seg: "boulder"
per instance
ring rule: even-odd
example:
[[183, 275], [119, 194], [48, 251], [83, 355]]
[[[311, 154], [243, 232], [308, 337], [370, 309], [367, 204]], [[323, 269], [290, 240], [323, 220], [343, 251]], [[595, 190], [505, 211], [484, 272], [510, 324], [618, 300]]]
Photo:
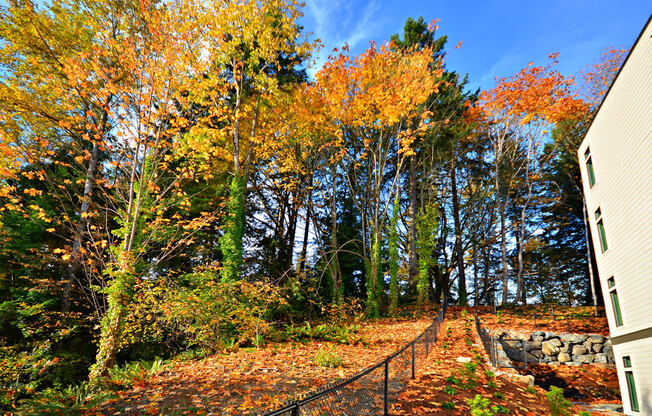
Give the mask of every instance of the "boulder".
[[593, 352], [598, 353], [602, 352], [603, 344], [593, 344], [592, 348]]
[[589, 342], [591, 341], [585, 340], [587, 341], [584, 341], [582, 345], [587, 348], [588, 351], [590, 351], [592, 347], [593, 343]]
[[535, 376], [531, 375], [516, 375], [516, 380], [521, 383], [527, 386], [528, 387], [534, 387]]
[[531, 337], [543, 337], [545, 333], [542, 331], [536, 331], [531, 334]]
[[590, 354], [585, 354], [581, 355], [572, 355], [572, 358], [574, 362], [581, 363], [589, 363], [593, 362], [594, 358], [594, 356]]
[[541, 341], [535, 341], [530, 341], [525, 343], [525, 347], [526, 351], [530, 351], [537, 350], [541, 349]]
[[543, 354], [550, 356], [558, 354], [560, 352], [561, 342], [559, 339], [554, 338], [549, 340], [542, 343], [542, 350]]
[[594, 358], [594, 362], [597, 363], [605, 363], [605, 365], [608, 361], [608, 358], [606, 354], [602, 353], [597, 353], [599, 354], [595, 354]]
[[609, 356], [613, 357], [613, 348], [609, 345], [603, 344], [602, 353], [604, 353], [608, 355]]
[[569, 343], [564, 343], [560, 349], [560, 352], [565, 353], [569, 353], [571, 349], [571, 344]]
[[564, 334], [560, 336], [560, 337], [562, 341], [569, 344], [576, 343], [580, 343], [586, 340], [586, 336], [579, 335], [575, 334]]
[[543, 356], [543, 354], [541, 350], [534, 350], [530, 351], [531, 354], [539, 359], [541, 359]]
[[579, 345], [574, 345], [572, 348], [572, 355], [581, 355], [585, 354], [589, 351], [584, 345], [578, 344]]
[[544, 335], [545, 340], [550, 339], [556, 338], [559, 337], [555, 334], [551, 332], [545, 332]]
[[602, 343], [605, 341], [605, 337], [601, 335], [593, 334], [595, 335], [590, 335], [587, 340], [588, 341], [595, 344], [598, 343]]
[[563, 352], [558, 355], [558, 361], [561, 362], [567, 362], [571, 361], [572, 358], [571, 357], [568, 353], [563, 353]]

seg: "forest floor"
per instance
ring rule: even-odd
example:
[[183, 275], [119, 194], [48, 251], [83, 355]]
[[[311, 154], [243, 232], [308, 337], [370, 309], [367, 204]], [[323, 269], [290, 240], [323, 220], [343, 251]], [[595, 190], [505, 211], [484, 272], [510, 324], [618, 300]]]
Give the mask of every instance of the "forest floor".
[[[421, 318], [402, 318], [367, 320], [362, 322], [354, 342], [347, 344], [320, 341], [272, 343], [260, 348], [244, 348], [228, 353], [188, 362], [173, 362], [150, 378], [134, 384], [132, 388], [118, 393], [119, 397], [103, 404], [94, 414], [111, 415], [160, 414], [171, 415], [197, 414], [246, 415], [272, 409], [297, 396], [314, 390], [338, 379], [346, 378], [379, 361], [419, 335], [432, 322], [435, 312]], [[531, 365], [528, 370], [492, 370], [474, 326], [472, 309], [450, 308], [434, 347], [419, 367], [416, 379], [411, 381], [392, 408], [392, 415], [469, 415], [470, 407], [466, 400], [479, 395], [490, 400], [490, 405], [510, 414], [527, 416], [551, 414], [544, 394], [551, 385], [562, 387], [571, 399], [583, 403], [574, 407], [574, 414], [600, 403], [621, 403], [615, 369], [593, 365], [573, 366]], [[482, 315], [483, 325], [490, 329], [534, 330], [532, 319], [533, 308], [504, 311], [497, 317], [487, 309]], [[577, 318], [577, 333], [605, 333], [606, 319], [582, 316]], [[342, 360], [341, 365], [333, 368], [317, 365], [315, 358], [323, 350], [332, 351]], [[547, 327], [538, 326], [539, 331], [566, 332], [566, 319], [548, 323]], [[521, 379], [524, 374], [535, 375], [535, 386], [528, 389]], [[587, 312], [576, 309], [564, 311], [560, 308], [555, 313], [575, 313], [579, 316]], [[466, 364], [457, 362], [459, 356], [473, 360]], [[611, 414], [593, 411], [594, 416]]]
[[[451, 308], [448, 313], [434, 351], [426, 359], [425, 368], [399, 397], [392, 414], [401, 415], [470, 415], [470, 406], [467, 401], [479, 395], [489, 400], [489, 406], [496, 406], [499, 414], [521, 415], [528, 416], [551, 414], [545, 395], [550, 386], [562, 387], [569, 400], [579, 400], [573, 407], [573, 414], [577, 414], [582, 410], [593, 408], [600, 404], [620, 404], [620, 396], [615, 368], [587, 364], [577, 367], [563, 366], [533, 365], [527, 370], [493, 369], [487, 364], [489, 360], [474, 327], [471, 310], [463, 314], [460, 308]], [[503, 321], [499, 329], [521, 329], [522, 318], [503, 315]], [[527, 374], [535, 375], [535, 386], [529, 389], [522, 379]], [[466, 357], [473, 360], [469, 365], [458, 362], [457, 357]], [[592, 411], [592, 416], [609, 415], [614, 413]], [[517, 324], [515, 328], [509, 326], [508, 322]], [[600, 332], [589, 330], [590, 334]], [[487, 319], [483, 315], [483, 325]], [[547, 330], [557, 330], [553, 327]]]
[[[104, 403], [95, 414], [112, 415], [161, 414], [170, 415], [199, 414], [245, 415], [275, 408], [293, 397], [316, 389], [336, 380], [350, 376], [379, 361], [419, 335], [433, 322], [434, 312], [429, 313], [420, 318], [402, 318], [364, 320], [353, 344], [320, 341], [273, 343], [260, 348], [242, 348], [236, 351], [190, 362], [175, 362], [147, 380], [136, 384], [133, 388], [118, 393], [119, 397]], [[315, 358], [319, 351], [334, 351], [342, 361], [340, 366], [332, 368], [317, 365]]]
[[[510, 308], [498, 309], [498, 313], [494, 315], [492, 307], [481, 307], [477, 308], [485, 328], [492, 331], [508, 329], [523, 332], [545, 331], [557, 333], [573, 333], [609, 335], [607, 319], [603, 316], [594, 317], [594, 308], [590, 307], [536, 306], [515, 306]], [[537, 314], [535, 327], [534, 313]], [[567, 321], [565, 315], [569, 316]], [[604, 314], [604, 310], [600, 311]]]

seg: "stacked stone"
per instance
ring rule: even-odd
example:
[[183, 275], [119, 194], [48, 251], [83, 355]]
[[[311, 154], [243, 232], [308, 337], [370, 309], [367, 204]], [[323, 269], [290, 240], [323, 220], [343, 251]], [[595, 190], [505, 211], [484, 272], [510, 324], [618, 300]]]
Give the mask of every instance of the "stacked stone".
[[[591, 363], [615, 363], [610, 339], [601, 335], [575, 334], [556, 334], [549, 332], [537, 331], [525, 336], [518, 334], [503, 332], [498, 338], [507, 356], [513, 360], [523, 361], [523, 353], [521, 349], [522, 343], [526, 349], [525, 357], [529, 363], [542, 363], [576, 365]], [[512, 341], [508, 341], [508, 339], [518, 338], [526, 342]]]

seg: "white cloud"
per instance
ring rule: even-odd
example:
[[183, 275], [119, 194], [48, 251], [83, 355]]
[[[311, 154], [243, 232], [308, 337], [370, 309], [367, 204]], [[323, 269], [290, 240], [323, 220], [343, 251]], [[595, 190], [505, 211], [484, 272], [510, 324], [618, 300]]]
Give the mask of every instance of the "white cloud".
[[382, 31], [382, 27], [388, 20], [380, 15], [380, 6], [377, 0], [370, 0], [361, 11], [351, 1], [331, 0], [308, 0], [306, 3], [307, 11], [315, 21], [315, 36], [321, 39], [324, 44], [322, 50], [316, 54], [316, 65], [308, 70], [311, 76], [319, 70], [334, 48], [340, 48], [347, 43], [352, 50], [359, 46], [366, 47], [363, 43], [371, 40]]

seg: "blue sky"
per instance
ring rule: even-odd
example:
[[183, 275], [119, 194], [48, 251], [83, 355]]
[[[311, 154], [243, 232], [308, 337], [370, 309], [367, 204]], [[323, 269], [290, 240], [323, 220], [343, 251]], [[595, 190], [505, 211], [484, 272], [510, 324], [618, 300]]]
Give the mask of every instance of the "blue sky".
[[[628, 0], [558, 0], [539, 1], [533, 0], [507, 1], [487, 0], [483, 1], [457, 0], [305, 0], [306, 4], [301, 24], [323, 42], [324, 46], [317, 56], [319, 66], [335, 47], [348, 43], [353, 54], [359, 54], [367, 48], [370, 40], [380, 43], [388, 40], [393, 33], [401, 33], [406, 18], [423, 16], [425, 21], [440, 18], [438, 35], [448, 35], [446, 67], [459, 73], [469, 73], [470, 87], [492, 88], [495, 78], [513, 74], [531, 62], [545, 64], [548, 52], [560, 52], [558, 70], [567, 75], [577, 74], [579, 70], [596, 62], [607, 47], [631, 47], [652, 12], [650, 1]], [[455, 50], [454, 45], [463, 40], [461, 49]]]

